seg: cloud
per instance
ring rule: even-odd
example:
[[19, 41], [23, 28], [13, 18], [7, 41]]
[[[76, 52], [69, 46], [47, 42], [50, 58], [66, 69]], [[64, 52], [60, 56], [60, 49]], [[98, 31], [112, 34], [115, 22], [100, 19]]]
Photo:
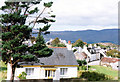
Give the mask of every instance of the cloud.
[[56, 22], [51, 29], [52, 30], [58, 29], [58, 27], [63, 27], [58, 30], [61, 30], [66, 29], [70, 30], [71, 29], [72, 31], [72, 27], [74, 30], [74, 28], [81, 27], [81, 26], [87, 29], [101, 29], [110, 28], [112, 27], [117, 28], [118, 20], [117, 21], [118, 17], [118, 0], [57, 0], [56, 2], [55, 0], [52, 8], [55, 13], [57, 17], [56, 18]]
[[[120, 0], [51, 0], [54, 2], [52, 7], [51, 9], [53, 10], [53, 14], [57, 15], [56, 16], [56, 22], [52, 24], [52, 28], [51, 26], [50, 30], [55, 30], [53, 31], [58, 30], [56, 31], [61, 30], [75, 30], [92, 29], [102, 29], [113, 28], [117, 28], [118, 26], [118, 1]], [[0, 0], [0, 5], [3, 5], [3, 1], [5, 0]], [[47, 1], [51, 1], [49, 0], [44, 0]]]

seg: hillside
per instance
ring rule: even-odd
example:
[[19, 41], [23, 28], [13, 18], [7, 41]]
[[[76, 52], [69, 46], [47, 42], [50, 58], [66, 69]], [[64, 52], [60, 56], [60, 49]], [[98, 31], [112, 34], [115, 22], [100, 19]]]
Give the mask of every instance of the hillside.
[[[47, 41], [51, 38], [56, 38], [57, 37], [61, 39], [69, 41], [67, 40], [70, 40], [72, 42], [74, 42], [79, 39], [83, 40], [84, 42], [91, 43], [102, 43], [100, 42], [105, 43], [103, 42], [118, 44], [118, 29], [106, 29], [102, 30], [90, 30], [76, 31], [50, 31], [52, 32], [48, 35], [44, 35], [45, 40]], [[35, 34], [33, 34], [33, 36], [38, 36]]]

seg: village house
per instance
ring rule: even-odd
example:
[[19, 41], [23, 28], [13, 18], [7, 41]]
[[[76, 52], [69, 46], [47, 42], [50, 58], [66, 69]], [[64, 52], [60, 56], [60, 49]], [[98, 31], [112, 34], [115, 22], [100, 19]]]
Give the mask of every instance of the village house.
[[[19, 74], [23, 73], [21, 72], [26, 72], [27, 74], [26, 79], [47, 79], [62, 78], [68, 78], [77, 77], [77, 68], [78, 64], [75, 58], [74, 54], [72, 50], [69, 50], [72, 48], [60, 47], [51, 47], [52, 50], [53, 48], [53, 53], [50, 57], [46, 57], [40, 58], [39, 57], [40, 63], [30, 62], [24, 63], [26, 62], [19, 62], [20, 67], [21, 66], [20, 68], [16, 68], [15, 73], [15, 77], [19, 76]], [[8, 66], [7, 79], [11, 78], [9, 76], [9, 64]], [[71, 47], [70, 44], [69, 47]]]
[[118, 58], [107, 57], [103, 57], [100, 62], [100, 64], [101, 66], [110, 67], [113, 69], [118, 70], [120, 70], [120, 59]]
[[83, 50], [81, 47], [75, 48], [73, 48], [78, 50], [74, 52], [75, 56], [77, 60], [86, 60], [87, 58], [88, 55], [88, 61], [100, 60], [102, 57], [106, 57], [105, 50], [101, 49], [98, 45], [98, 48], [95, 44], [94, 46], [90, 45], [87, 47], [85, 44], [83, 48]]

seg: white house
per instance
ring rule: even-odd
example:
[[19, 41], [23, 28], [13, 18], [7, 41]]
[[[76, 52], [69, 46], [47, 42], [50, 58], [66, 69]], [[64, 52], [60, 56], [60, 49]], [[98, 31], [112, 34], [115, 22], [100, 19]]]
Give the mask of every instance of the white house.
[[106, 54], [104, 53], [104, 49], [103, 51], [100, 47], [92, 47], [92, 45], [91, 45], [88, 47], [87, 48], [85, 44], [83, 48], [83, 49], [79, 47], [77, 51], [74, 53], [77, 60], [86, 60], [87, 57], [85, 56], [88, 56], [89, 61], [97, 60], [103, 58], [101, 57], [106, 57]]
[[[78, 64], [72, 51], [73, 50], [69, 50], [65, 47], [54, 47], [50, 49], [53, 49], [54, 52], [53, 53], [50, 57], [46, 57], [40, 58], [39, 57], [40, 63], [30, 62], [24, 63], [26, 62], [19, 62], [20, 67], [21, 66], [20, 68], [16, 68], [15, 73], [15, 77], [19, 76], [20, 73], [25, 72], [27, 73], [26, 79], [47, 79], [62, 78], [68, 78], [77, 77], [77, 68]], [[9, 79], [9, 74], [7, 75], [7, 79]], [[9, 72], [9, 70], [7, 71]]]
[[111, 67], [111, 68], [116, 70], [120, 70], [120, 59], [118, 58], [107, 57], [103, 57], [100, 62], [101, 67], [102, 66]]

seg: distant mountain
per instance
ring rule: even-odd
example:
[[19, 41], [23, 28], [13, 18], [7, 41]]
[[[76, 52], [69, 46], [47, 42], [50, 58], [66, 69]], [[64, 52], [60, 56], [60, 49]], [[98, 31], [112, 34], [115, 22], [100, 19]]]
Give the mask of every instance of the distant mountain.
[[[99, 42], [105, 43], [103, 42], [118, 44], [118, 29], [106, 29], [102, 30], [90, 30], [76, 31], [51, 31], [49, 35], [44, 35], [44, 37], [46, 41], [50, 40], [51, 37], [53, 39], [57, 37], [59, 38], [67, 41], [70, 40], [72, 42], [74, 42], [79, 39], [83, 40], [84, 42], [91, 43], [101, 43]], [[34, 34], [32, 35], [36, 37], [38, 35]]]

